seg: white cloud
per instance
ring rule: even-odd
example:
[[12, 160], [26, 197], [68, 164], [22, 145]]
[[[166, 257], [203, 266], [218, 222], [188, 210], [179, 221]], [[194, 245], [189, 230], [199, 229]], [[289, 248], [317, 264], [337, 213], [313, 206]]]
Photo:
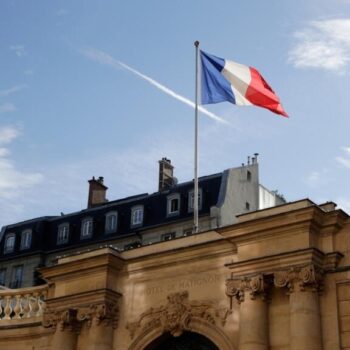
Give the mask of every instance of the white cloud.
[[[7, 205], [6, 201], [10, 199], [17, 198], [22, 194], [23, 190], [30, 188], [42, 181], [43, 177], [41, 173], [34, 173], [21, 171], [17, 169], [12, 159], [9, 159], [10, 152], [6, 147], [1, 147], [0, 150], [0, 207], [2, 208]], [[20, 133], [19, 129], [10, 125], [5, 127], [0, 127], [0, 145], [10, 144]]]
[[0, 104], [0, 113], [4, 113], [13, 112], [17, 110], [16, 106], [14, 104], [6, 102], [7, 103]]
[[345, 152], [346, 156], [339, 156], [335, 157], [335, 160], [341, 165], [346, 168], [349, 168], [350, 170], [350, 147], [342, 147], [341, 149]]
[[23, 45], [12, 45], [11, 47], [10, 45], [10, 50], [16, 52], [14, 53], [18, 56], [16, 57], [21, 57], [26, 55], [26, 53], [25, 46]]
[[9, 155], [10, 153], [10, 151], [6, 148], [0, 148], [0, 158], [3, 157], [5, 157]]
[[325, 184], [329, 181], [329, 170], [325, 168], [320, 171], [312, 171], [305, 179], [305, 183], [311, 187], [315, 188]]
[[[144, 74], [124, 63], [115, 59], [109, 54], [100, 50], [89, 48], [81, 51], [84, 55], [92, 60], [102, 64], [110, 66], [113, 68], [119, 70], [121, 67], [130, 72], [154, 86], [158, 89], [166, 94], [187, 105], [195, 109], [195, 103], [189, 99], [179, 94], [167, 87], [150, 77]], [[229, 123], [221, 117], [211, 112], [202, 106], [199, 106], [198, 110], [205, 115], [219, 122], [227, 124]]]
[[314, 21], [309, 22], [305, 28], [295, 33], [296, 43], [289, 53], [288, 61], [298, 68], [317, 68], [340, 73], [345, 71], [348, 66], [350, 59], [350, 19], [344, 18], [340, 19], [334, 19]]
[[24, 84], [20, 84], [7, 89], [0, 90], [0, 97], [7, 96], [17, 92], [25, 88], [27, 86]]
[[345, 158], [340, 156], [337, 156], [336, 159], [337, 162], [343, 166], [347, 168], [350, 168], [350, 160], [349, 158]]
[[10, 143], [16, 138], [19, 136], [20, 132], [21, 131], [17, 128], [13, 126], [7, 126], [5, 127], [0, 127], [0, 145], [2, 145]]

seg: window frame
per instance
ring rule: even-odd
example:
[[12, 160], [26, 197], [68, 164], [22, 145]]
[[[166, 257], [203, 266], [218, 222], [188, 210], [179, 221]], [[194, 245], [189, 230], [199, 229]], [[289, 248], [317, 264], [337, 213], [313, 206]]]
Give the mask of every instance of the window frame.
[[[4, 254], [8, 254], [14, 252], [15, 248], [16, 240], [16, 234], [14, 233], [10, 233], [6, 234], [4, 242]], [[13, 238], [13, 243], [11, 248], [8, 248], [8, 244], [7, 243], [9, 239], [10, 239]]]
[[[32, 230], [30, 229], [26, 229], [22, 231], [21, 234], [20, 250], [23, 250], [30, 249], [32, 241]], [[30, 237], [28, 238], [25, 241], [24, 237]], [[29, 241], [26, 245], [23, 243], [27, 243], [25, 242]]]
[[[81, 226], [80, 239], [88, 239], [92, 237], [93, 236], [94, 226], [94, 222], [92, 217], [85, 217], [81, 222]], [[89, 223], [88, 228], [88, 234], [84, 234], [85, 232], [85, 228], [87, 224], [88, 223]]]
[[[6, 284], [6, 280], [7, 268], [1, 268], [0, 271], [0, 286], [5, 286]], [[1, 284], [1, 276], [3, 276], [3, 284]]]
[[[22, 284], [23, 280], [24, 270], [24, 265], [22, 264], [18, 265], [13, 266], [12, 271], [11, 280], [10, 284], [11, 288], [20, 288]], [[20, 278], [19, 280], [15, 279], [17, 270], [18, 269], [20, 268], [21, 270], [20, 269], [21, 273]]]
[[[110, 211], [105, 214], [105, 233], [107, 234], [116, 233], [118, 228], [118, 212], [116, 211]], [[114, 228], [112, 227], [113, 228], [108, 227], [108, 219], [114, 216], [115, 218], [115, 223]]]
[[[70, 227], [69, 223], [65, 222], [58, 225], [57, 232], [57, 242], [56, 240], [57, 245], [61, 245], [69, 242], [70, 231]], [[67, 237], [64, 239], [62, 239], [60, 234], [62, 229], [67, 229]]]
[[[136, 205], [131, 208], [131, 218], [130, 225], [132, 228], [137, 227], [139, 227], [143, 225], [144, 219], [144, 206], [142, 205]], [[141, 212], [141, 219], [136, 222], [134, 220], [135, 217], [134, 216], [136, 212]]]
[[[188, 211], [189, 213], [194, 211], [194, 190], [190, 190], [188, 193]], [[198, 199], [199, 197], [198, 204], [198, 210], [200, 210], [202, 209], [203, 199], [203, 193], [202, 188], [199, 188], [198, 191]]]
[[[167, 217], [176, 216], [180, 214], [181, 205], [181, 201], [180, 200], [181, 198], [179, 193], [174, 193], [172, 194], [167, 196]], [[176, 211], [171, 211], [172, 202], [173, 200], [177, 200], [178, 202], [178, 207]]]
[[175, 239], [176, 237], [176, 232], [169, 232], [161, 234], [161, 242], [169, 241]]

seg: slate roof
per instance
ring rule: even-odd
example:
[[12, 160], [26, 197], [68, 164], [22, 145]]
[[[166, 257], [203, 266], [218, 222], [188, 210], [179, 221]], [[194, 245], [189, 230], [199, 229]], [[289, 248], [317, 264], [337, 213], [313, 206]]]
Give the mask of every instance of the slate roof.
[[[193, 180], [175, 185], [169, 189], [151, 194], [146, 193], [117, 200], [108, 202], [95, 207], [64, 215], [58, 216], [46, 216], [5, 226], [2, 230], [2, 235], [0, 243], [0, 260], [8, 259], [30, 254], [63, 250], [97, 242], [105, 242], [112, 239], [126, 237], [152, 228], [170, 223], [188, 219], [193, 215], [188, 209], [188, 196], [190, 191], [193, 190]], [[198, 215], [210, 214], [210, 207], [217, 203], [222, 179], [222, 173], [216, 174], [199, 178], [199, 186], [202, 191], [202, 207]], [[136, 229], [130, 227], [131, 217], [131, 208], [137, 205], [142, 205], [144, 208], [144, 218], [143, 225]], [[175, 193], [180, 194], [180, 211], [179, 215], [169, 217], [167, 214], [167, 197]], [[105, 215], [111, 211], [118, 211], [118, 221], [117, 232], [110, 234], [105, 234]], [[94, 225], [92, 238], [81, 240], [80, 236], [82, 220], [88, 217], [93, 218]], [[57, 236], [59, 224], [69, 223], [69, 241], [64, 244], [57, 245]], [[32, 237], [31, 248], [24, 250], [20, 250], [21, 232], [27, 229], [32, 229]], [[4, 237], [9, 233], [14, 233], [16, 236], [15, 250], [11, 253], [4, 253]]]

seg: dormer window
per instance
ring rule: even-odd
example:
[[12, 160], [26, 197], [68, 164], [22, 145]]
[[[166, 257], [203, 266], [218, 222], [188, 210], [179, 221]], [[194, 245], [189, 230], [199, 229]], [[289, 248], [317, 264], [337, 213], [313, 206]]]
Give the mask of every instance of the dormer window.
[[[189, 212], [193, 212], [194, 208], [194, 190], [192, 190], [189, 192], [188, 201], [188, 210]], [[198, 193], [198, 210], [201, 210], [202, 208], [202, 190], [203, 189], [199, 188]]]
[[143, 206], [139, 205], [141, 206], [136, 206], [131, 209], [131, 227], [140, 226], [143, 224], [143, 217], [144, 211]]
[[167, 197], [167, 216], [174, 216], [179, 214], [180, 212], [180, 195], [178, 194], [172, 194]]
[[28, 249], [29, 249], [31, 245], [32, 232], [33, 231], [29, 229], [24, 231], [21, 234], [21, 241], [20, 248], [21, 250]]
[[6, 235], [5, 240], [4, 253], [10, 253], [14, 251], [16, 235], [13, 233], [9, 233], [11, 234]]
[[86, 239], [91, 237], [93, 233], [93, 219], [91, 218], [86, 218], [82, 221], [81, 232], [81, 239]]
[[69, 240], [69, 225], [68, 223], [64, 223], [58, 226], [57, 243], [58, 244], [63, 244], [68, 242]]
[[114, 211], [106, 214], [105, 228], [105, 232], [108, 233], [113, 233], [117, 231], [117, 217], [118, 219], [117, 213], [118, 212]]

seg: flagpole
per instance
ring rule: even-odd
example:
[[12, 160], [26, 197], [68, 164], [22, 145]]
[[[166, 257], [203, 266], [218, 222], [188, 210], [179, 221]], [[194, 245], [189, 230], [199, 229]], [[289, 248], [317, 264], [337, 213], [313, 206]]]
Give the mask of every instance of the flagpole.
[[198, 84], [199, 76], [198, 72], [199, 50], [199, 41], [195, 41], [194, 46], [195, 44], [195, 131], [194, 144], [195, 142], [194, 149], [194, 198], [193, 202], [194, 220], [194, 230], [193, 228], [194, 233], [198, 233], [198, 176]]

